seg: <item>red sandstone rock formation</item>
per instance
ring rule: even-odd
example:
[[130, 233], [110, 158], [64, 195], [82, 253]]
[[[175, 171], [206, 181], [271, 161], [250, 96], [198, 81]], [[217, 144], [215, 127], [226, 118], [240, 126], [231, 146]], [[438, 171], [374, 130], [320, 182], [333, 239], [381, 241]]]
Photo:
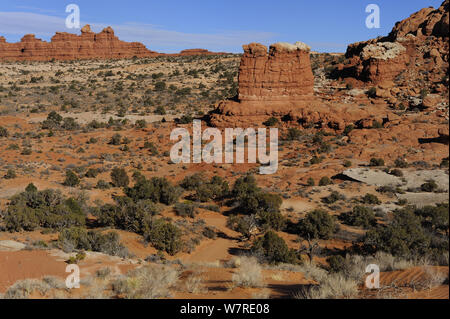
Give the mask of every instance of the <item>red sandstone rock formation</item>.
[[302, 109], [311, 103], [314, 99], [313, 93], [314, 79], [311, 67], [309, 54], [310, 48], [305, 43], [298, 42], [294, 44], [284, 43], [278, 43], [271, 45], [268, 51], [266, 46], [256, 43], [242, 46], [244, 50], [239, 69], [239, 88], [238, 101], [221, 101], [218, 105], [218, 114], [214, 116], [211, 123], [218, 125], [225, 120], [224, 116], [232, 115], [237, 116], [251, 116], [281, 115]]
[[264, 45], [253, 43], [243, 46], [244, 51], [239, 70], [239, 88], [238, 101], [220, 101], [217, 110], [218, 114], [213, 115], [211, 123], [215, 125], [226, 122], [226, 116], [240, 116], [242, 120], [244, 116], [254, 117], [272, 115], [282, 115], [294, 112], [301, 112], [312, 104], [316, 102], [313, 93], [314, 79], [311, 67], [309, 54], [310, 48], [304, 43], [298, 42], [294, 44], [280, 43], [271, 45], [269, 50]]
[[377, 84], [392, 81], [403, 71], [412, 67], [419, 66], [423, 69], [423, 58], [432, 58], [434, 64], [430, 66], [428, 71], [434, 70], [436, 73], [436, 68], [448, 68], [449, 54], [448, 46], [449, 30], [449, 0], [445, 0], [438, 9], [431, 8], [425, 8], [413, 14], [405, 20], [398, 22], [387, 37], [349, 45], [345, 56], [351, 61], [347, 66], [341, 66], [341, 77], [353, 77], [362, 81]]
[[294, 45], [286, 43], [278, 43], [270, 46], [269, 53], [266, 46], [257, 43], [253, 43], [243, 46], [244, 54], [241, 60], [239, 72], [239, 101], [277, 101], [296, 100], [303, 99], [305, 96], [313, 94], [314, 79], [311, 67], [309, 54], [310, 48], [304, 44], [299, 42]]
[[177, 54], [173, 54], [173, 55], [178, 56], [186, 56], [205, 55], [224, 55], [228, 53], [222, 52], [212, 52], [205, 49], [201, 49], [197, 48], [198, 49], [188, 49], [180, 51], [181, 52]]
[[[32, 34], [25, 35], [19, 43], [7, 43], [4, 37], [0, 37], [0, 60], [15, 61], [39, 61], [60, 60], [93, 59], [111, 59], [141, 57], [152, 57], [165, 55], [157, 52], [148, 50], [143, 44], [136, 42], [125, 42], [120, 40], [115, 36], [112, 28], [108, 27], [99, 33], [92, 32], [90, 26], [86, 25], [81, 30], [81, 35], [63, 32], [57, 32], [51, 39], [51, 43], [38, 39]], [[186, 50], [177, 55], [210, 55], [215, 53], [200, 49]]]

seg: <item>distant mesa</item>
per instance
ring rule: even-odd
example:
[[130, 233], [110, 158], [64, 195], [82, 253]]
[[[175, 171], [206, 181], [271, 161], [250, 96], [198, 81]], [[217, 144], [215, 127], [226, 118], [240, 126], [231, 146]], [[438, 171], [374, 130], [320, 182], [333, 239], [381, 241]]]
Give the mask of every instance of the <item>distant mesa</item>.
[[[39, 61], [62, 60], [101, 59], [109, 59], [153, 57], [167, 55], [149, 50], [141, 43], [137, 42], [127, 42], [119, 40], [114, 34], [114, 30], [110, 27], [104, 28], [100, 33], [94, 33], [91, 29], [90, 25], [85, 25], [81, 30], [81, 35], [64, 32], [58, 32], [52, 37], [50, 43], [37, 38], [32, 34], [27, 34], [17, 43], [7, 43], [5, 38], [0, 35], [0, 60], [9, 61]], [[190, 49], [182, 51], [178, 54], [166, 54], [172, 56], [205, 55], [222, 54], [226, 53], [216, 53], [203, 49]]]

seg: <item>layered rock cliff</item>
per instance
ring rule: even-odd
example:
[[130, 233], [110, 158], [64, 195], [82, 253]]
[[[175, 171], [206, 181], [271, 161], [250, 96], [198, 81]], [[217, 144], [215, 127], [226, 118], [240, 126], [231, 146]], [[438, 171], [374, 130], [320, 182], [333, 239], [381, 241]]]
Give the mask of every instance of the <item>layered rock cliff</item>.
[[[81, 30], [81, 35], [63, 32], [58, 32], [51, 38], [51, 42], [47, 42], [37, 38], [32, 34], [25, 35], [19, 43], [7, 43], [5, 38], [0, 36], [0, 60], [9, 61], [39, 61], [62, 60], [93, 59], [112, 59], [140, 57], [152, 57], [159, 56], [164, 54], [149, 50], [141, 43], [137, 42], [129, 42], [121, 41], [114, 33], [112, 28], [108, 27], [97, 33], [92, 32], [90, 26], [86, 25]], [[182, 55], [206, 55], [217, 54], [203, 49], [191, 49], [180, 52], [180, 54], [171, 54], [171, 56]]]
[[305, 43], [298, 42], [294, 45], [287, 43], [278, 43], [271, 45], [269, 51], [263, 44], [253, 43], [243, 46], [244, 54], [241, 60], [239, 72], [239, 101], [278, 101], [302, 99], [306, 95], [313, 94], [314, 79], [311, 67], [309, 54], [310, 48]]

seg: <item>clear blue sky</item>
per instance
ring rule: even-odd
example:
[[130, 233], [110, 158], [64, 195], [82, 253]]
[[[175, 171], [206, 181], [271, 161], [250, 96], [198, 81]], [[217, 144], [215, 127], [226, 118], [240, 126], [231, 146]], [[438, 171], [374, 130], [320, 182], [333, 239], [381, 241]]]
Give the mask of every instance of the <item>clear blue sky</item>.
[[[424, 7], [432, 6], [437, 8], [443, 0], [266, 0], [129, 0], [125, 1], [97, 0], [74, 0], [70, 1], [52, 0], [8, 0], [0, 2], [0, 34], [6, 37], [8, 42], [19, 41], [24, 34], [33, 33], [38, 37], [48, 41], [55, 31], [80, 32], [74, 29], [66, 30], [64, 22], [66, 17], [65, 6], [71, 3], [78, 4], [81, 12], [81, 24], [90, 23], [96, 33], [109, 24], [115, 29], [117, 35], [123, 40], [143, 42], [149, 49], [164, 52], [176, 52], [183, 49], [200, 47], [216, 51], [242, 52], [242, 45], [253, 41], [268, 44], [280, 41], [294, 42], [301, 41], [310, 45], [313, 50], [331, 52], [344, 52], [348, 44], [388, 34], [395, 23]], [[381, 29], [367, 29], [364, 22], [368, 14], [365, 10], [366, 6], [371, 3], [378, 4], [381, 12]]]

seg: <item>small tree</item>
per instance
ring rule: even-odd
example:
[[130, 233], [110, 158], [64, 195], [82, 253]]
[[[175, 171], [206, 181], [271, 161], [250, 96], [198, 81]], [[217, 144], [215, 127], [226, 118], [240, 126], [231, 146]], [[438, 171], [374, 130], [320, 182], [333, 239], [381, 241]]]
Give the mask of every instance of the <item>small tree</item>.
[[114, 168], [113, 168], [110, 175], [111, 177], [112, 184], [116, 187], [127, 187], [129, 183], [129, 178], [125, 170], [126, 169], [116, 167]]
[[438, 188], [438, 187], [437, 183], [433, 180], [428, 180], [427, 182], [421, 185], [421, 190], [425, 192], [433, 192], [437, 190]]
[[252, 251], [266, 258], [269, 263], [294, 263], [298, 261], [295, 251], [293, 249], [289, 249], [285, 241], [274, 232], [269, 230], [264, 236], [257, 239], [254, 243], [252, 247]]
[[7, 173], [4, 176], [5, 179], [13, 179], [17, 177], [17, 176], [16, 172], [12, 169], [8, 169]]
[[110, 141], [109, 144], [114, 145], [120, 145], [122, 138], [120, 134], [117, 133], [112, 136]]
[[335, 219], [330, 215], [326, 211], [318, 209], [311, 212], [306, 215], [306, 217], [299, 222], [299, 234], [304, 237], [325, 239], [329, 239], [336, 229]]
[[183, 245], [181, 238], [181, 232], [178, 227], [172, 224], [161, 219], [159, 219], [153, 223], [149, 231], [144, 234], [144, 238], [151, 243], [157, 249], [166, 251], [169, 255], [174, 255], [182, 249]]
[[375, 167], [380, 166], [384, 166], [385, 164], [383, 159], [377, 158], [372, 158], [371, 157], [369, 166], [373, 166]]
[[8, 135], [8, 130], [5, 128], [0, 126], [0, 137], [8, 137], [9, 133]]
[[69, 170], [67, 170], [66, 173], [66, 177], [63, 183], [63, 185], [71, 187], [73, 187], [77, 186], [80, 182], [79, 178], [78, 177], [73, 171]]
[[332, 182], [330, 178], [325, 176], [326, 177], [322, 177], [319, 181], [319, 186], [326, 186], [332, 184]]

